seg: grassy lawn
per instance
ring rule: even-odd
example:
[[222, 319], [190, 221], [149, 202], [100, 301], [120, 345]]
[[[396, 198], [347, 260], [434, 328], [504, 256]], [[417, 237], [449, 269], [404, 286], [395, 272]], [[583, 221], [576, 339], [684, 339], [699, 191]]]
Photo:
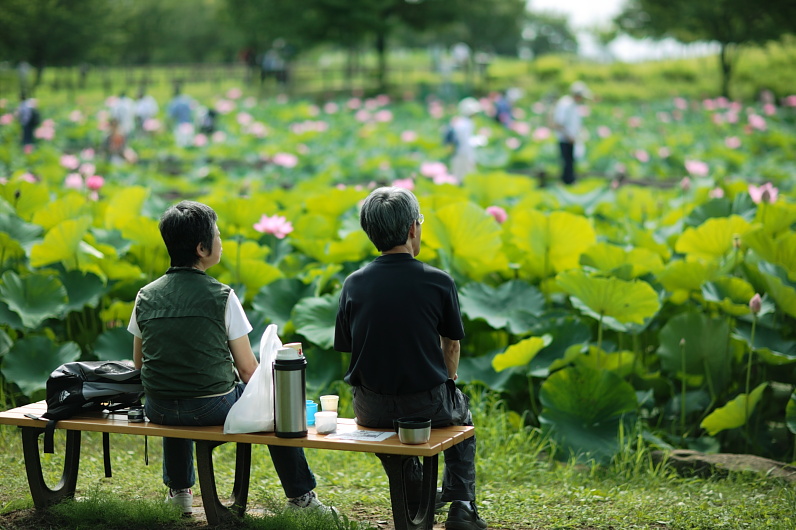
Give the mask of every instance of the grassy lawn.
[[[478, 494], [482, 515], [492, 528], [513, 529], [793, 529], [796, 509], [796, 491], [792, 484], [751, 474], [731, 474], [725, 478], [680, 478], [667, 468], [653, 465], [648, 448], [626, 451], [609, 467], [557, 462], [548, 457], [550, 448], [539, 432], [521, 427], [518, 415], [506, 412], [493, 397], [471, 393], [478, 435]], [[145, 464], [144, 439], [134, 436], [112, 435], [113, 478], [104, 478], [100, 434], [83, 432], [81, 471], [78, 481], [78, 501], [43, 515], [33, 511], [17, 428], [1, 426], [0, 439], [5, 449], [0, 457], [0, 469], [3, 479], [0, 491], [0, 528], [120, 528], [204, 528], [202, 520], [183, 520], [162, 502], [164, 490], [160, 480], [161, 453], [159, 439], [149, 439], [149, 465]], [[296, 518], [280, 512], [284, 499], [265, 447], [255, 445], [248, 514], [240, 527], [264, 529], [392, 529], [387, 479], [376, 458], [369, 454], [308, 450], [307, 455], [318, 481], [317, 491], [324, 501], [335, 505], [343, 515], [340, 521]], [[221, 494], [231, 491], [234, 456], [233, 447], [222, 446], [215, 450], [217, 479]], [[56, 454], [44, 457], [44, 464], [55, 484], [63, 461], [63, 444], [56, 441]], [[441, 528], [445, 515], [438, 515], [436, 527]]]

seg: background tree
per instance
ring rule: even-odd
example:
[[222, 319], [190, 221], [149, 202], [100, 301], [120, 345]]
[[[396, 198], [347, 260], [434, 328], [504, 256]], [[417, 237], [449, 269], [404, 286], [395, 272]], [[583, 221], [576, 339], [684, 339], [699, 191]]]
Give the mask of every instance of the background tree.
[[523, 29], [522, 36], [525, 44], [532, 52], [534, 57], [555, 53], [578, 53], [578, 43], [577, 38], [569, 25], [568, 18], [564, 15], [545, 12], [530, 13]]
[[734, 67], [743, 46], [749, 44], [759, 44], [778, 39], [784, 34], [796, 31], [796, 3], [791, 0], [767, 0], [760, 2], [751, 2], [747, 0], [714, 0], [707, 2], [691, 0], [627, 0], [623, 12], [614, 20], [621, 29], [633, 36], [660, 38], [670, 37], [684, 43], [700, 41], [716, 41], [720, 46], [719, 58], [722, 77], [720, 94], [729, 98], [729, 87]]
[[107, 0], [1, 0], [0, 5], [0, 49], [5, 57], [15, 62], [26, 61], [36, 69], [35, 85], [40, 82], [43, 69], [47, 65], [73, 65], [90, 58], [92, 50], [100, 45], [106, 34], [102, 30], [106, 25], [111, 6]]

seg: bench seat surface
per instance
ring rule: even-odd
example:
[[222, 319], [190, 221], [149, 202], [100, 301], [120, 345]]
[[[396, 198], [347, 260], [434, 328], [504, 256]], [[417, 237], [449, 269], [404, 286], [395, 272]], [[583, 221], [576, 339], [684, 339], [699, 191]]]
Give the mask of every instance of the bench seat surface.
[[[146, 421], [142, 423], [129, 423], [125, 413], [89, 412], [56, 423], [59, 429], [180, 438], [215, 441], [273, 445], [402, 455], [433, 456], [461, 441], [474, 435], [474, 426], [454, 426], [432, 429], [429, 443], [410, 445], [401, 443], [396, 434], [380, 442], [331, 438], [327, 435], [316, 434], [314, 426], [309, 426], [307, 437], [295, 438], [281, 438], [272, 433], [223, 434], [223, 426], [165, 426]], [[16, 425], [22, 427], [44, 427], [47, 420], [29, 418], [26, 414], [40, 418], [46, 411], [46, 401], [40, 401], [0, 413], [0, 424]], [[384, 432], [387, 430], [366, 428], [356, 424], [354, 419], [338, 418], [337, 433], [342, 433], [359, 430]]]

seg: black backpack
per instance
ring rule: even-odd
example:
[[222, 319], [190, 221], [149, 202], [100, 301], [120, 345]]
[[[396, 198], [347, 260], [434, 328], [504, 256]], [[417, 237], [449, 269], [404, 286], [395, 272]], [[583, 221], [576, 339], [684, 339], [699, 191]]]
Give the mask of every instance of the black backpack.
[[58, 420], [67, 419], [81, 412], [106, 410], [114, 411], [133, 406], [140, 407], [143, 388], [139, 370], [129, 361], [77, 361], [63, 364], [51, 373], [46, 383], [46, 394], [47, 412], [41, 417], [49, 420], [44, 439], [44, 453], [53, 453], [53, 433]]

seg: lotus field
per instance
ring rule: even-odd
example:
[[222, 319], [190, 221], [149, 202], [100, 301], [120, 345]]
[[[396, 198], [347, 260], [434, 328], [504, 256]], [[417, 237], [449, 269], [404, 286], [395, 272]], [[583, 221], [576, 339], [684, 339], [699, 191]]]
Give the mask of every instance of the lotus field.
[[796, 95], [770, 105], [679, 98], [645, 103], [590, 102], [584, 121], [590, 133], [576, 186], [566, 187], [558, 183], [558, 145], [547, 124], [550, 101], [522, 101], [509, 128], [477, 115], [479, 171], [461, 180], [448, 173], [441, 130], [455, 108], [437, 101], [392, 101], [385, 96], [316, 103], [276, 98], [260, 101], [233, 88], [205, 102], [220, 111], [217, 131], [194, 135], [190, 147], [177, 147], [163, 111], [130, 140], [135, 162], [108, 161], [101, 151], [111, 101], [85, 101], [54, 107], [40, 101], [43, 119], [34, 150], [23, 151], [10, 102], [0, 101], [0, 368], [6, 405], [43, 398], [46, 376], [59, 364], [77, 359], [131, 359], [132, 339], [126, 329], [137, 290], [163, 273], [170, 264], [157, 227], [159, 214], [182, 197], [206, 202], [218, 212], [223, 244], [222, 262], [209, 272], [236, 289], [255, 328], [251, 335], [255, 350], [266, 324], [277, 323], [282, 341], [302, 341], [307, 352], [310, 393], [339, 388], [348, 358], [332, 349], [338, 294], [344, 277], [377, 255], [358, 224], [358, 204], [374, 186], [389, 184], [413, 189], [426, 219], [420, 259], [450, 272], [457, 282], [467, 337], [462, 342], [461, 382], [503, 394], [516, 421], [546, 432], [560, 456], [605, 462], [632, 444], [751, 453], [793, 461], [796, 412]]

